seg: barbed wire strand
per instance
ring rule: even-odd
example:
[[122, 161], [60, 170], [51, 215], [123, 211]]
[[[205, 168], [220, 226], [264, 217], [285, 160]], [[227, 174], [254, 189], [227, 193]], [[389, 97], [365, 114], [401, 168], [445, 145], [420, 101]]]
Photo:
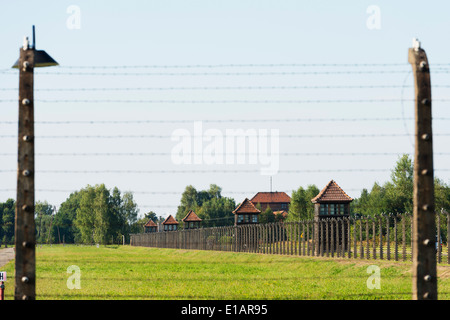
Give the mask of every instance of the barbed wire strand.
[[[346, 70], [344, 71], [306, 71], [298, 72], [294, 71], [284, 72], [210, 72], [131, 72], [71, 72], [55, 71], [39, 72], [38, 75], [53, 76], [136, 76], [169, 77], [180, 76], [184, 77], [189, 76], [193, 77], [204, 76], [218, 76], [222, 77], [237, 76], [288, 76], [309, 75], [307, 76], [316, 75], [353, 75], [376, 74], [403, 74], [409, 72], [405, 70]], [[450, 69], [434, 69], [433, 74], [446, 74], [450, 73]], [[17, 74], [12, 72], [11, 73], [6, 72], [0, 73], [0, 75], [10, 75], [17, 76]]]
[[[315, 85], [293, 86], [208, 86], [186, 87], [98, 87], [66, 88], [35, 88], [34, 91], [51, 92], [56, 92], [61, 91], [61, 92], [106, 91], [172, 91], [181, 90], [185, 91], [194, 90], [200, 90], [204, 91], [215, 90], [301, 90], [337, 89], [386, 89], [409, 88], [414, 87], [411, 85], [397, 85], [394, 84], [390, 85]], [[0, 88], [0, 91], [18, 91], [18, 86], [13, 88]], [[450, 88], [450, 85], [433, 85], [432, 88]]]
[[[179, 138], [182, 136], [174, 135], [176, 136], [168, 135], [147, 134], [145, 135], [49, 135], [35, 136], [35, 139], [166, 139]], [[278, 138], [303, 139], [312, 138], [316, 139], [327, 138], [382, 138], [405, 137], [414, 136], [413, 134], [399, 133], [375, 133], [373, 134], [297, 134], [277, 135]], [[230, 134], [228, 135], [224, 135], [224, 138], [230, 137], [234, 138], [245, 137], [249, 137], [252, 135], [242, 134]], [[450, 136], [450, 133], [433, 133], [433, 136]], [[0, 135], [0, 138], [17, 138], [17, 135]], [[205, 136], [193, 135], [188, 136], [192, 138], [202, 138]]]
[[[54, 153], [36, 153], [35, 156], [63, 157], [67, 156], [74, 157], [85, 157], [117, 156], [155, 156], [168, 156], [173, 154], [169, 152], [100, 152], [88, 153], [84, 152]], [[341, 152], [324, 152], [318, 153], [310, 152], [312, 153], [304, 152], [275, 152], [270, 155], [293, 156], [357, 156], [399, 156], [404, 154], [413, 155], [409, 152], [361, 152], [347, 152], [349, 153]], [[238, 152], [233, 154], [239, 156], [246, 155], [250, 156], [260, 154], [258, 153], [242, 153]], [[0, 156], [17, 156], [17, 153], [0, 153]], [[434, 155], [441, 155], [448, 156], [450, 153], [440, 152], [435, 152]], [[218, 152], [213, 154], [217, 156], [224, 155], [228, 153]], [[191, 153], [189, 154], [194, 156], [198, 155], [203, 155], [203, 153]]]
[[[158, 119], [150, 120], [152, 119], [140, 120], [59, 120], [49, 121], [45, 120], [41, 121], [35, 121], [35, 124], [57, 125], [61, 124], [65, 125], [70, 124], [146, 124], [150, 123], [154, 124], [163, 123], [165, 124], [170, 123], [192, 123], [196, 121], [208, 123], [232, 123], [275, 122], [344, 122], [375, 121], [373, 122], [394, 121], [412, 120], [415, 119], [411, 117], [407, 118], [400, 117], [372, 118], [367, 118], [361, 117], [363, 118], [283, 118], [279, 119], [275, 118], [269, 119], [206, 119]], [[18, 120], [0, 120], [0, 124], [18, 124]], [[437, 117], [432, 120], [450, 121], [450, 118], [441, 117]]]
[[[96, 174], [110, 173], [121, 174], [156, 174], [175, 173], [179, 174], [183, 173], [187, 174], [210, 173], [224, 173], [228, 174], [233, 173], [260, 173], [261, 169], [256, 169], [252, 170], [248, 169], [247, 170], [243, 169], [225, 170], [213, 169], [207, 170], [205, 169], [193, 170], [129, 170], [113, 169], [91, 170], [47, 170], [38, 170], [35, 174], [82, 174], [80, 173], [89, 174], [89, 173]], [[302, 169], [304, 170], [296, 169], [290, 169], [278, 170], [277, 173], [321, 173], [354, 172], [388, 172], [392, 169], [380, 168], [353, 168], [349, 169]], [[1, 169], [0, 173], [16, 173], [18, 170], [10, 169]], [[438, 168], [433, 171], [450, 171], [450, 168]]]

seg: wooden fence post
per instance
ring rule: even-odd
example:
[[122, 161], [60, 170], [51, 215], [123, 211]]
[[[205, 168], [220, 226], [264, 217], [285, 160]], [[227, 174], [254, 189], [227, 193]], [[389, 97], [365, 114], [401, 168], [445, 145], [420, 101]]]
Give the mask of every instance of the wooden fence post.
[[331, 257], [334, 257], [335, 250], [335, 246], [334, 225], [334, 219], [332, 218], [327, 221], [329, 223], [330, 231], [330, 251]]
[[275, 254], [279, 254], [279, 223], [277, 222], [275, 223], [274, 224], [275, 233], [274, 236], [275, 241], [274, 244]]
[[36, 280], [35, 273], [35, 223], [34, 219], [35, 207], [35, 173], [34, 150], [34, 98], [33, 94], [34, 80], [34, 64], [35, 50], [30, 48], [21, 48], [19, 59], [19, 90], [18, 131], [18, 155], [17, 178], [17, 189], [15, 215], [15, 291], [14, 296], [16, 300], [34, 300]]
[[317, 226], [317, 222], [313, 220], [312, 225], [312, 231], [311, 235], [312, 239], [312, 255], [314, 256], [316, 251], [315, 247], [316, 245], [316, 239], [317, 235], [316, 234]]
[[319, 248], [319, 254], [320, 256], [324, 256], [324, 243], [325, 245], [324, 238], [324, 220], [322, 219], [320, 220], [319, 221], [319, 235], [317, 240]]
[[390, 216], [391, 215], [387, 214], [386, 223], [386, 237], [387, 249], [386, 247], [387, 255], [387, 260], [390, 260], [391, 256], [390, 255]]
[[296, 235], [294, 231], [295, 229], [293, 224], [294, 224], [293, 222], [289, 222], [289, 227], [290, 233], [289, 231], [291, 243], [291, 255], [297, 254], [297, 246], [295, 246], [295, 254], [294, 251], [294, 241], [297, 240], [296, 237]]
[[377, 249], [376, 242], [376, 224], [375, 219], [372, 219], [372, 237], [373, 245], [372, 243], [373, 251], [373, 259], [377, 259], [377, 254], [376, 247]]
[[446, 212], [447, 216], [447, 235], [446, 239], [447, 245], [447, 263], [450, 264], [450, 247], [449, 243], [450, 229], [450, 213]]
[[353, 232], [354, 238], [353, 236], [354, 242], [354, 258], [357, 258], [357, 220], [355, 217], [353, 220]]
[[366, 217], [366, 233], [365, 231], [366, 239], [366, 259], [370, 259], [370, 234], [369, 223], [369, 219], [370, 218]]
[[436, 235], [435, 220], [434, 181], [432, 131], [431, 92], [430, 71], [427, 56], [416, 39], [413, 47], [408, 50], [408, 61], [412, 66], [414, 76], [415, 96], [415, 142], [413, 204], [414, 222], [413, 245], [414, 249], [413, 256], [413, 300], [432, 299], [437, 299], [437, 272], [435, 246], [435, 239]]
[[322, 227], [323, 229], [323, 224], [325, 224], [325, 234], [324, 232], [323, 237], [321, 240], [321, 244], [324, 248], [326, 253], [326, 256], [329, 257], [330, 255], [330, 234], [329, 219], [322, 219]]
[[240, 226], [236, 226], [236, 248], [237, 252], [241, 252], [242, 250], [242, 225], [238, 225]]
[[411, 234], [410, 238], [411, 254], [411, 261], [415, 260], [414, 259], [414, 243], [413, 245], [414, 239], [414, 220], [413, 216], [411, 216], [410, 233]]
[[336, 257], [339, 257], [340, 255], [339, 238], [339, 222], [338, 218], [335, 218], [332, 225], [334, 230], [335, 241], [335, 245], [334, 249]]
[[383, 231], [382, 216], [380, 216], [379, 219], [379, 236], [380, 254], [380, 258], [382, 261], [383, 257]]
[[309, 238], [310, 232], [310, 219], [309, 221], [308, 219], [306, 228], [307, 236], [307, 255], [310, 256], [310, 242], [309, 240], [310, 236]]
[[341, 233], [342, 237], [342, 250], [341, 255], [344, 259], [345, 255], [346, 245], [347, 244], [346, 239], [346, 231], [345, 233], [346, 225], [346, 218], [342, 218], [341, 223], [342, 228]]
[[397, 230], [397, 215], [394, 215], [394, 248], [394, 260], [397, 261], [398, 261], [398, 242], [397, 235], [398, 237]]
[[441, 237], [440, 224], [440, 214], [441, 213], [437, 212], [437, 223], [436, 221], [437, 227], [437, 237], [436, 241], [437, 245], [437, 262], [440, 263], [441, 263], [442, 253], [441, 240], [440, 242]]
[[362, 218], [360, 218], [359, 221], [360, 222], [359, 227], [359, 232], [360, 248], [360, 259], [362, 259], [364, 258], [364, 254], [363, 239], [362, 227], [363, 223]]
[[347, 242], [348, 258], [351, 258], [351, 218], [347, 218], [347, 238], [348, 236]]
[[404, 213], [402, 216], [402, 249], [403, 261], [406, 261], [406, 216]]
[[447, 243], [447, 263], [450, 264], [450, 247], [449, 243], [450, 229], [450, 213], [449, 213], [444, 210], [447, 216], [447, 235], [446, 239]]

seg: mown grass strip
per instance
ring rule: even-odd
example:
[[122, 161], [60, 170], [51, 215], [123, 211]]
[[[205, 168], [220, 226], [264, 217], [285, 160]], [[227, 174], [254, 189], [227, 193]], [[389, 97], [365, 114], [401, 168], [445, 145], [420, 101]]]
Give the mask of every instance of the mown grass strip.
[[[289, 256], [226, 252], [148, 248], [124, 246], [67, 246], [54, 245], [37, 247], [37, 280], [36, 289], [37, 299], [54, 300], [78, 299], [89, 300], [125, 300], [162, 299], [167, 300], [184, 299], [205, 300], [216, 299], [243, 300], [276, 299], [280, 300], [327, 299], [363, 300], [370, 299], [411, 299], [411, 263], [373, 260], [360, 260]], [[439, 299], [450, 299], [450, 266], [440, 266]], [[380, 289], [368, 289], [367, 281], [371, 275], [366, 272], [371, 264], [380, 267]], [[1, 270], [8, 272], [5, 297], [12, 300], [14, 289], [14, 263], [12, 261]], [[66, 272], [69, 266], [77, 266], [80, 271], [80, 289], [68, 289], [67, 281], [72, 281], [74, 274]]]

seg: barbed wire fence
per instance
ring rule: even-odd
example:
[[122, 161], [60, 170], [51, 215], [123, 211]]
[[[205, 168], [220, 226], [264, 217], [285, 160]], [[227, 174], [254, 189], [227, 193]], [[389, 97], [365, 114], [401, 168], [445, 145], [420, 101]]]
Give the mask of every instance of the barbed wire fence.
[[[82, 82], [90, 78], [119, 77], [144, 79], [159, 78], [194, 78], [207, 79], [212, 77], [227, 78], [245, 78], [253, 81], [254, 77], [267, 78], [272, 82], [284, 83], [279, 77], [294, 79], [298, 76], [357, 76], [374, 76], [390, 74], [411, 74], [408, 63], [347, 63], [340, 64], [328, 63], [275, 63], [273, 64], [245, 64], [171, 65], [63, 66], [57, 71], [43, 71], [38, 73], [38, 77], [80, 77]], [[60, 104], [72, 103], [85, 105], [108, 104], [208, 104], [250, 104], [254, 105], [265, 104], [306, 104], [309, 108], [311, 104], [376, 104], [409, 102], [413, 99], [404, 97], [403, 90], [413, 86], [397, 80], [397, 83], [387, 84], [383, 83], [379, 84], [324, 84], [320, 80], [318, 84], [298, 85], [220, 85], [177, 86], [67, 87], [35, 88], [36, 93], [71, 93], [106, 92], [110, 94], [114, 92], [147, 91], [167, 91], [172, 92], [199, 91], [203, 92], [218, 91], [228, 96], [230, 91], [249, 91], [266, 92], [275, 91], [303, 93], [304, 89], [322, 93], [321, 90], [351, 90], [351, 96], [355, 96], [354, 90], [363, 89], [402, 89], [402, 96], [388, 99], [379, 98], [357, 99], [260, 99], [201, 99], [197, 100], [185, 99], [78, 99], [35, 99], [43, 105], [55, 103]], [[412, 117], [406, 118], [403, 113], [401, 117], [383, 117], [323, 118], [221, 119], [203, 119], [202, 122], [219, 124], [260, 122], [270, 124], [329, 122], [333, 123], [366, 122], [389, 123], [399, 121], [411, 121]], [[35, 121], [38, 126], [73, 126], [87, 124], [95, 126], [105, 124], [119, 125], [148, 124], [174, 124], [193, 123], [190, 119], [141, 119], [139, 120], [83, 120]], [[412, 137], [408, 132], [359, 133], [306, 134], [292, 134], [280, 135], [282, 139], [341, 139]], [[111, 134], [37, 135], [36, 140], [71, 139], [171, 139], [170, 134]], [[94, 153], [82, 152], [52, 153], [37, 153], [37, 157], [120, 157], [124, 156], [137, 157], [154, 157], [169, 156], [170, 152], [100, 152]], [[393, 156], [396, 152], [309, 152], [281, 152], [277, 155], [284, 157], [347, 157]], [[54, 173], [73, 173], [152, 174], [159, 170], [65, 170]], [[433, 73], [446, 74], [450, 72], [450, 63], [435, 63]], [[284, 173], [326, 172], [326, 170], [285, 170]], [[172, 174], [186, 173], [190, 170], [161, 170], [161, 173]], [[0, 120], [1, 126], [18, 124], [15, 120]], [[433, 88], [445, 89], [450, 87], [444, 83], [433, 83]], [[226, 170], [200, 171], [191, 173], [227, 173]], [[17, 87], [1, 88], [4, 93], [17, 92]], [[433, 98], [433, 102], [448, 102], [450, 98], [442, 97]], [[2, 70], [1, 76], [17, 75], [10, 70]], [[16, 103], [16, 99], [0, 99], [0, 103]], [[435, 121], [447, 122], [450, 118], [436, 116]], [[361, 169], [361, 172], [376, 172], [383, 169]], [[5, 139], [17, 137], [3, 133], [0, 137]], [[13, 156], [13, 153], [2, 152], [1, 157]], [[448, 136], [450, 133], [436, 132], [437, 136]], [[230, 171], [244, 174], [243, 170]], [[355, 167], [348, 172], [359, 171]], [[435, 154], [445, 156], [445, 152]], [[181, 72], [186, 69], [195, 71]], [[249, 174], [257, 170], [248, 170]], [[250, 156], [251, 152], [242, 155]], [[354, 80], [346, 78], [350, 83]], [[69, 130], [77, 132], [77, 128]], [[444, 172], [449, 169], [441, 168]]]
[[[244, 78], [263, 77], [274, 78], [276, 82], [281, 82], [278, 76], [286, 77], [323, 75], [330, 76], [345, 76], [399, 74], [411, 74], [408, 63], [346, 63], [340, 64], [328, 63], [275, 63], [273, 64], [244, 64], [172, 65], [66, 66], [59, 67], [59, 71], [40, 71], [38, 76], [63, 78], [67, 76], [85, 78], [123, 77], [154, 78], [204, 78], [217, 77]], [[345, 89], [402, 89], [402, 97], [386, 99], [373, 98], [367, 99], [261, 99], [257, 100], [247, 99], [184, 100], [166, 99], [35, 99], [42, 104], [63, 103], [100, 104], [104, 103], [149, 104], [233, 104], [241, 103], [248, 104], [321, 104], [402, 103], [413, 99], [403, 97], [403, 90], [413, 86], [400, 81], [390, 84], [333, 84], [325, 85], [320, 80], [320, 84], [296, 85], [250, 85], [220, 86], [165, 86], [79, 87], [66, 87], [36, 88], [35, 92], [73, 92], [77, 93], [94, 92], [165, 91], [259, 91], [289, 91]], [[233, 119], [204, 119], [203, 123], [246, 123], [253, 122], [270, 123], [333, 122], [390, 122], [410, 120], [402, 115], [402, 117], [371, 118], [367, 117], [341, 118]], [[193, 122], [186, 119], [162, 119], [156, 120], [144, 119], [138, 120], [84, 120], [36, 121], [36, 125], [69, 125], [73, 126], [85, 124], [95, 125], [110, 124], [124, 125], [160, 123], [172, 124]], [[340, 138], [344, 139], [410, 137], [409, 133], [393, 133], [297, 134], [280, 135], [282, 139], [323, 139]], [[70, 152], [66, 153], [38, 153], [37, 157], [119, 157], [123, 156], [138, 157], [148, 157], [169, 156], [170, 152], [106, 152], [102, 153]], [[170, 139], [171, 135], [153, 134], [78, 135], [44, 135], [36, 136], [36, 140], [45, 139]], [[284, 157], [347, 157], [367, 157], [396, 155], [388, 152], [320, 152], [281, 152], [277, 155]], [[68, 174], [87, 173], [96, 174], [104, 173], [121, 174], [133, 173], [140, 174], [152, 174], [158, 172], [166, 174], [187, 173], [191, 170], [60, 170], [53, 173]], [[435, 63], [433, 73], [448, 74], [450, 70], [450, 63]], [[390, 169], [352, 169], [332, 170], [339, 172], [382, 172]], [[326, 170], [304, 169], [306, 170], [283, 170], [284, 173], [327, 172]], [[228, 170], [196, 170], [191, 173], [229, 173]], [[444, 83], [433, 84], [433, 88], [445, 89], [450, 87]], [[1, 76], [17, 75], [12, 70], [2, 70]], [[0, 125], [15, 125], [17, 121], [0, 120]], [[229, 170], [236, 173], [256, 173], [257, 170]], [[450, 100], [445, 97], [433, 98], [433, 102], [446, 102]], [[0, 89], [4, 92], [18, 92], [16, 87]], [[0, 99], [0, 103], [16, 102], [16, 99]], [[433, 120], [447, 122], [450, 118], [438, 117]], [[16, 154], [3, 152], [0, 157], [12, 156]], [[17, 136], [3, 134], [1, 138], [14, 138]], [[434, 135], [448, 136], [450, 133], [438, 133]], [[187, 72], [177, 71], [181, 69], [196, 70]], [[155, 73], [152, 69], [164, 71]], [[233, 70], [224, 73], [222, 69]], [[445, 167], [437, 170], [448, 171]], [[445, 156], [445, 152], [435, 154]], [[281, 70], [271, 71], [274, 67]], [[3, 173], [12, 172], [3, 169]], [[286, 70], [301, 68], [295, 71]], [[52, 173], [48, 170], [41, 173]]]
[[[93, 108], [97, 106], [112, 105], [119, 109], [137, 105], [152, 108], [165, 108], [185, 106], [227, 108], [239, 105], [260, 108], [276, 105], [276, 109], [297, 107], [326, 110], [315, 117], [305, 116], [280, 117], [280, 112], [274, 112], [270, 118], [220, 118], [205, 117], [206, 112], [195, 111], [186, 118], [136, 119], [109, 120], [107, 113], [103, 119], [68, 119], [64, 116], [55, 120], [42, 119], [35, 122], [40, 132], [35, 138], [45, 151], [35, 153], [37, 160], [51, 165], [37, 170], [36, 174], [48, 177], [52, 175], [71, 181], [68, 175], [82, 176], [127, 175], [151, 177], [158, 175], [180, 179], [182, 174], [213, 176], [235, 174], [248, 179], [260, 174], [260, 169], [224, 169], [220, 167], [212, 169], [184, 169], [156, 168], [167, 166], [162, 162], [173, 154], [169, 151], [158, 151], [156, 146], [167, 145], [173, 135], [153, 126], [191, 124], [195, 121], [216, 125], [247, 125], [257, 123], [283, 128], [289, 125], [338, 125], [337, 132], [317, 133], [309, 129], [280, 134], [279, 138], [295, 146], [300, 140], [315, 144], [339, 140], [343, 146], [340, 151], [300, 151], [291, 147], [292, 151], [286, 152], [277, 151], [274, 155], [284, 158], [300, 159], [309, 158], [319, 161], [340, 158], [348, 163], [347, 167], [322, 168], [280, 168], [277, 173], [281, 175], [328, 174], [388, 174], [393, 166], [369, 167], [364, 159], [397, 157], [403, 154], [413, 154], [411, 146], [404, 141], [394, 144], [403, 146], [401, 151], [392, 151], [389, 147], [393, 138], [411, 139], [415, 136], [401, 127], [407, 121], [412, 121], [413, 117], [404, 115], [404, 103], [412, 103], [411, 95], [405, 95], [404, 91], [413, 89], [401, 77], [410, 74], [409, 65], [404, 63], [380, 64], [368, 63], [364, 64], [263, 64], [100, 66], [66, 66], [55, 72], [43, 71], [36, 76], [48, 78], [53, 87], [36, 87], [38, 105], [53, 110], [54, 105]], [[432, 84], [439, 94], [432, 101], [438, 106], [437, 116], [432, 119], [442, 125], [434, 135], [443, 141], [450, 135], [446, 130], [450, 117], [438, 107], [449, 102], [448, 91], [450, 84], [445, 83], [445, 77], [450, 71], [450, 63], [433, 64], [433, 73], [440, 78]], [[95, 158], [108, 162], [117, 161], [113, 168], [58, 168], [58, 164], [73, 159], [83, 159], [83, 165]], [[16, 173], [15, 161], [11, 161], [17, 154], [14, 149], [5, 147], [0, 150], [0, 160], [3, 164], [0, 175], [12, 175]], [[0, 120], [0, 138], [5, 142], [18, 136], [11, 133], [18, 120], [11, 118]], [[376, 139], [386, 139], [383, 150], [359, 151], [351, 147], [356, 140], [373, 145]], [[376, 112], [373, 117], [366, 115], [380, 106], [388, 107], [393, 105], [402, 109], [401, 117], [382, 116]], [[17, 102], [12, 96], [19, 89], [15, 87], [0, 88], [0, 104], [8, 106]], [[131, 190], [134, 194], [159, 197], [163, 195], [181, 196], [182, 191], [165, 190]], [[43, 185], [35, 190], [44, 194], [69, 193], [77, 190], [68, 184], [59, 189]], [[90, 141], [102, 144], [112, 140], [115, 145], [113, 150], [93, 151], [97, 147], [79, 148]], [[177, 206], [172, 203], [161, 203], [161, 198], [158, 202], [140, 204], [139, 208], [157, 208], [175, 210]], [[152, 169], [142, 168], [130, 161], [124, 163], [122, 158], [141, 159], [138, 164], [150, 159], [156, 163]], [[86, 86], [85, 83], [96, 83], [106, 78], [121, 82], [124, 86]], [[241, 196], [254, 194], [258, 189], [237, 191], [231, 186], [223, 194]], [[354, 108], [360, 116], [344, 117], [335, 115], [340, 108]], [[450, 171], [443, 159], [435, 170], [438, 174]], [[169, 98], [135, 97], [148, 93], [168, 94]], [[57, 144], [72, 141], [80, 151], [73, 151], [66, 147]], [[273, 68], [307, 68], [299, 71], [265, 71]], [[363, 132], [361, 125], [370, 129], [369, 123], [380, 128], [379, 132]], [[70, 77], [77, 86], [60, 87], [66, 77]], [[143, 150], [142, 140], [158, 142], [150, 147], [151, 151]], [[434, 156], [445, 159], [450, 153], [438, 148]], [[138, 140], [139, 149], [129, 150], [128, 140]], [[0, 194], [13, 195], [14, 187], [0, 188]], [[0, 77], [18, 76], [14, 71], [2, 70]], [[318, 77], [317, 84], [313, 81], [306, 83], [299, 76]], [[345, 189], [357, 192], [374, 182], [368, 181], [368, 185]], [[259, 153], [246, 152], [233, 154], [248, 157]], [[225, 79], [224, 85], [218, 85], [210, 79]], [[338, 83], [324, 84], [323, 77], [327, 77]], [[397, 90], [384, 96], [377, 90]], [[193, 69], [197, 71], [171, 72], [172, 69]], [[390, 85], [384, 79], [387, 75], [394, 77]], [[144, 133], [135, 133], [140, 125], [144, 126]], [[152, 78], [162, 79], [166, 86], [161, 85]], [[181, 94], [190, 97], [177, 99], [172, 97]], [[323, 98], [330, 96], [329, 91], [336, 94], [337, 98]], [[372, 78], [381, 79], [380, 83], [371, 83]], [[191, 152], [191, 156], [200, 156], [204, 153]], [[143, 85], [144, 80], [157, 85]], [[215, 71], [230, 68], [238, 71]], [[354, 98], [368, 93], [370, 97]], [[219, 96], [205, 99], [202, 95]], [[245, 79], [251, 83], [238, 84]], [[350, 84], [346, 84], [340, 77], [344, 77]], [[218, 152], [217, 157], [227, 154]], [[74, 98], [65, 96], [74, 93]], [[264, 71], [253, 71], [254, 67]], [[106, 127], [112, 131], [104, 133]], [[248, 98], [244, 93], [250, 93]], [[101, 133], [95, 133], [100, 128]]]

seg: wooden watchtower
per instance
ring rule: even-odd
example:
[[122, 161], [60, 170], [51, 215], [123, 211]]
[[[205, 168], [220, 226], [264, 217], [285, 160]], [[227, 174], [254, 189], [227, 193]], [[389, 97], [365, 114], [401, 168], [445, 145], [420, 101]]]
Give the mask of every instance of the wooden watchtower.
[[172, 215], [170, 215], [163, 221], [162, 226], [163, 224], [163, 230], [166, 231], [176, 231], [179, 223], [174, 219]]
[[[311, 200], [315, 205], [314, 215], [315, 229], [315, 253], [317, 255], [326, 247], [333, 251], [337, 250], [337, 246], [342, 246], [346, 247], [348, 238], [348, 228], [347, 223], [343, 223], [343, 219], [350, 217], [350, 204], [353, 200], [350, 196], [349, 197], [333, 179], [320, 191], [318, 195]], [[331, 243], [333, 243], [334, 247], [331, 247]], [[331, 221], [335, 221], [335, 223], [331, 223]], [[324, 231], [328, 229], [328, 233]], [[333, 239], [331, 239], [331, 235], [333, 235]]]
[[198, 215], [192, 210], [190, 210], [187, 214], [182, 220], [183, 221], [184, 229], [196, 229], [200, 227], [200, 223], [202, 222], [202, 219], [198, 217]]
[[259, 223], [258, 217], [261, 212], [260, 210], [256, 208], [254, 204], [247, 198], [233, 211], [233, 214], [235, 214], [235, 225], [250, 224], [255, 224]]
[[154, 221], [150, 219], [144, 226], [144, 233], [150, 233], [157, 232], [157, 225]]

